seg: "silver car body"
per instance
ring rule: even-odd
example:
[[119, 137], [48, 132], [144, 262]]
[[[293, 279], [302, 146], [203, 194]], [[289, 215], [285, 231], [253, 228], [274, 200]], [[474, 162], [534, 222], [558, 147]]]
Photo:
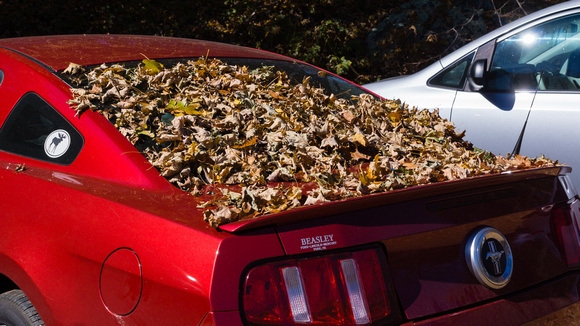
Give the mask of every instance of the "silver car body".
[[[573, 64], [580, 66], [580, 56], [572, 58], [575, 50], [580, 53], [580, 1], [569, 1], [534, 13], [502, 27], [468, 44], [413, 75], [391, 78], [363, 86], [386, 99], [398, 99], [417, 108], [439, 109], [441, 117], [452, 120], [459, 130], [466, 130], [466, 138], [477, 147], [502, 155], [513, 153], [517, 141], [524, 128], [520, 154], [532, 157], [543, 155], [573, 167], [572, 179], [575, 185], [580, 185], [580, 75], [570, 72], [567, 77], [566, 68], [570, 71]], [[486, 73], [490, 75], [493, 70], [497, 79], [497, 66], [502, 66], [502, 58], [518, 61], [518, 69], [533, 69], [516, 77], [532, 78], [529, 86], [509, 86], [514, 89], [506, 89], [496, 85], [488, 89], [473, 82], [471, 66], [479, 59], [485, 60]], [[527, 31], [544, 32], [535, 39], [536, 45], [522, 49]], [[453, 72], [458, 76], [463, 75], [454, 86], [449, 87], [441, 77]], [[520, 53], [516, 56], [507, 55], [509, 46], [513, 46], [519, 40]], [[548, 80], [563, 78], [552, 83], [548, 87]], [[512, 74], [512, 84], [516, 85]], [[549, 63], [550, 69], [544, 67]], [[565, 81], [565, 86], [559, 85]]]

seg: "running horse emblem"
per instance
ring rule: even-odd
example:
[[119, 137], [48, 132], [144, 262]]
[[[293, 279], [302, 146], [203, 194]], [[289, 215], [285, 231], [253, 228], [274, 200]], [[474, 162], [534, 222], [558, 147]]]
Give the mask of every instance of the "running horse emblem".
[[487, 243], [490, 250], [487, 254], [486, 256], [486, 260], [491, 258], [494, 267], [494, 271], [497, 275], [502, 273], [500, 260], [502, 256], [504, 253], [504, 251], [499, 251], [497, 250], [494, 242], [491, 241]]

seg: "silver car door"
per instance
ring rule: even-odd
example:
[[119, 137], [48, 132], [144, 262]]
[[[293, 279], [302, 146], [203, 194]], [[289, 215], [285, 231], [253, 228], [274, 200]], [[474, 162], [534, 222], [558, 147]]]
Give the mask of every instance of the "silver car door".
[[[520, 129], [524, 124], [534, 96], [534, 90], [530, 90], [529, 87], [522, 89], [516, 89], [506, 75], [500, 76], [496, 73], [489, 72], [485, 76], [486, 87], [473, 83], [473, 76], [470, 77], [462, 90], [458, 91], [452, 108], [451, 119], [459, 130], [466, 130], [465, 139], [473, 143], [475, 147], [490, 151], [494, 153], [506, 156], [513, 151]], [[481, 61], [485, 62], [485, 68], [490, 70], [492, 66], [492, 60], [496, 51], [496, 39], [478, 48], [473, 62]]]
[[505, 156], [512, 152], [524, 123], [532, 101], [533, 93], [529, 92], [520, 92], [489, 94], [484, 94], [477, 92], [458, 91], [453, 107], [451, 120], [455, 125], [457, 129], [466, 131], [465, 138], [478, 148], [490, 151], [496, 154]]
[[556, 160], [560, 163], [572, 166], [573, 170], [571, 175], [573, 183], [578, 187], [580, 186], [580, 92], [575, 93], [561, 91], [563, 92], [538, 92], [537, 96], [535, 100], [524, 135], [521, 148], [521, 154], [532, 157], [544, 155], [549, 158]]

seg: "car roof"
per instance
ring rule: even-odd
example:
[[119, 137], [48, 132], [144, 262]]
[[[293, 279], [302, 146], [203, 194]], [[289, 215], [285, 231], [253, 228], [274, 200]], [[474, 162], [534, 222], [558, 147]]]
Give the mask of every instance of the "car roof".
[[216, 42], [190, 39], [155, 36], [129, 35], [60, 35], [58, 36], [41, 36], [0, 39], [0, 47], [16, 51], [58, 71], [65, 69], [71, 62], [77, 64], [85, 66], [116, 62], [132, 61], [147, 59], [176, 58], [186, 58], [206, 56], [213, 57], [221, 57], [254, 58], [289, 61], [293, 61], [291, 58], [260, 50]]

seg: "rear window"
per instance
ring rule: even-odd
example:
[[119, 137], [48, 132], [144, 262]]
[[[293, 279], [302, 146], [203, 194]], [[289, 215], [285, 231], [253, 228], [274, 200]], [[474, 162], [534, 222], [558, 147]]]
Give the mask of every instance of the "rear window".
[[337, 97], [349, 99], [353, 96], [357, 96], [361, 94], [369, 94], [367, 91], [357, 85], [325, 71], [309, 65], [295, 61], [261, 60], [261, 59], [234, 58], [221, 58], [220, 60], [232, 65], [245, 66], [251, 69], [256, 69], [265, 66], [273, 66], [275, 70], [283, 71], [297, 84], [302, 82], [305, 77], [310, 78], [310, 82], [313, 86], [325, 89], [328, 94], [333, 94]]
[[[231, 65], [245, 66], [252, 70], [270, 66], [277, 71], [283, 71], [297, 84], [302, 82], [305, 78], [309, 78], [311, 85], [326, 90], [327, 95], [333, 94], [339, 98], [351, 99], [351, 96], [358, 96], [362, 94], [371, 94], [361, 87], [340, 77], [311, 65], [296, 61], [288, 61], [248, 58], [218, 58], [222, 62]], [[158, 62], [161, 63], [166, 67], [174, 66], [178, 63], [183, 63], [189, 60], [195, 61], [199, 58], [175, 58], [173, 59], [154, 59]], [[137, 66], [142, 61], [134, 61], [130, 62], [123, 62], [122, 65], [128, 68]], [[58, 76], [72, 85], [67, 74], [60, 72]], [[86, 67], [90, 69], [94, 67]]]

